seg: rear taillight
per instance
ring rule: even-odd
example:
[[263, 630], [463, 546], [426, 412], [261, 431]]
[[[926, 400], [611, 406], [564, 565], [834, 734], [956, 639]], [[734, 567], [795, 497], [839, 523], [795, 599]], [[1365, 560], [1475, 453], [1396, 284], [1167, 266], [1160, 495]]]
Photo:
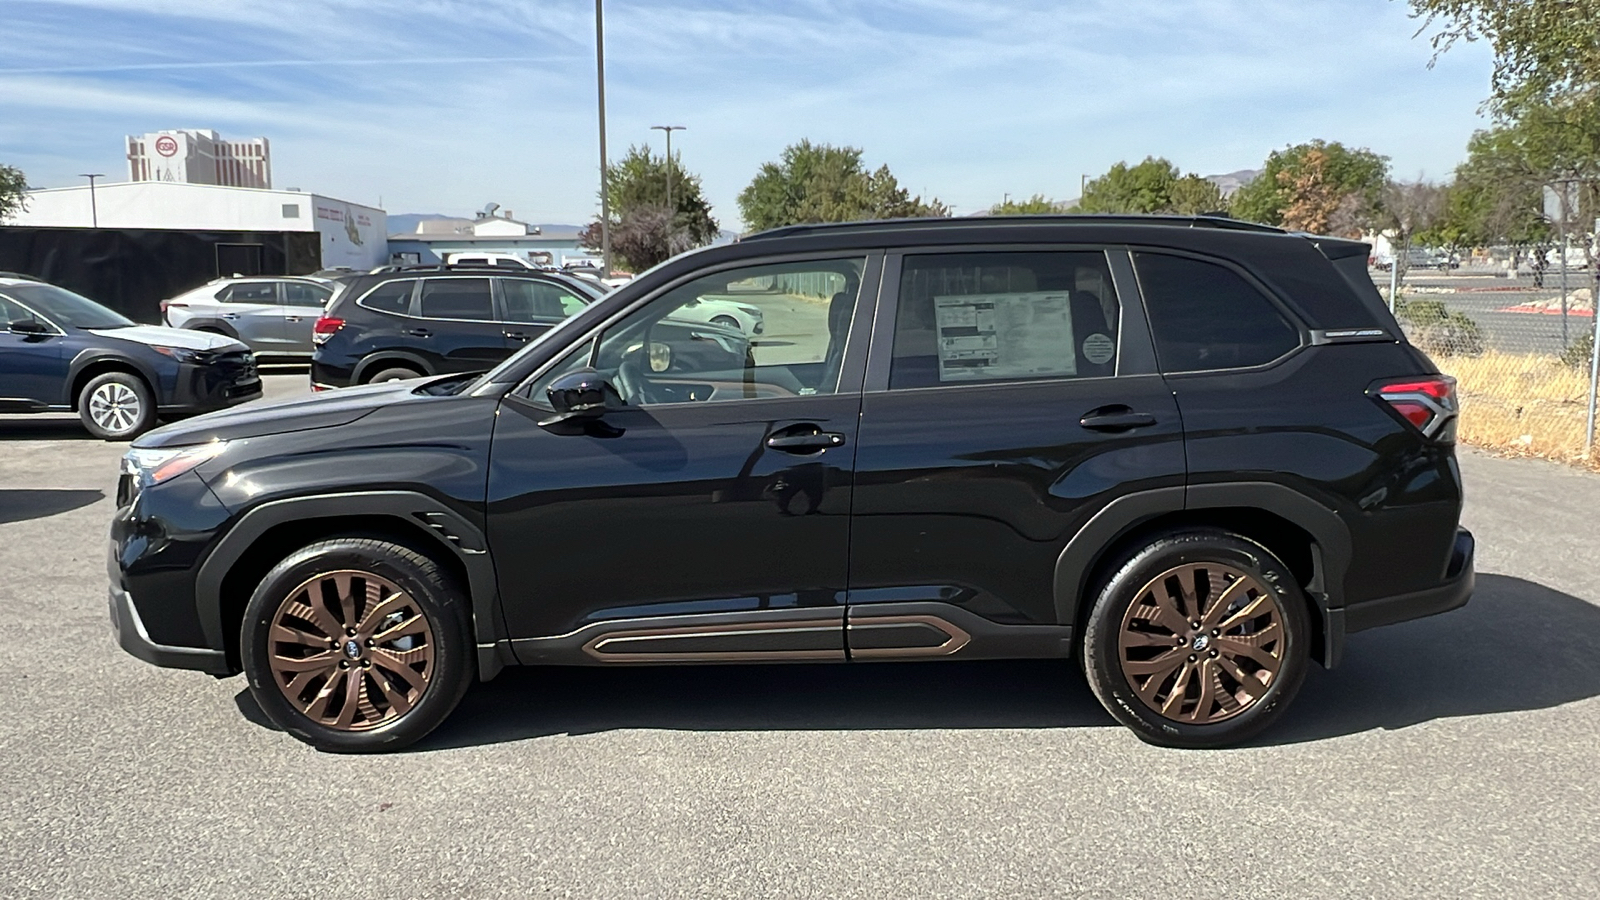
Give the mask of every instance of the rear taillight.
[[312, 338], [314, 345], [322, 345], [345, 325], [344, 319], [324, 316], [318, 318], [314, 325]]
[[1450, 377], [1443, 375], [1379, 383], [1369, 392], [1385, 403], [1426, 437], [1445, 442], [1454, 442], [1454, 424], [1459, 407], [1456, 392], [1456, 380]]

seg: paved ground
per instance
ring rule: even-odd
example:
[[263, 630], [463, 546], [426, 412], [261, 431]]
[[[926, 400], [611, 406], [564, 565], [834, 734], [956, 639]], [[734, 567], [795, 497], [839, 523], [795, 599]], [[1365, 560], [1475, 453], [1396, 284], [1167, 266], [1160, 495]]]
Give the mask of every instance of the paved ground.
[[[1463, 454], [1470, 495], [1466, 519], [1480, 539], [1480, 592], [1463, 611], [1354, 637], [1344, 667], [1313, 673], [1285, 723], [1252, 747], [1218, 752], [1175, 752], [1144, 746], [1108, 719], [1076, 674], [1060, 663], [1016, 663], [515, 672], [475, 689], [453, 719], [416, 752], [381, 758], [321, 755], [267, 727], [238, 680], [149, 668], [114, 647], [105, 620], [104, 538], [119, 447], [89, 440], [69, 421], [11, 418], [0, 424], [0, 844], [0, 897], [498, 897], [561, 896], [1600, 897], [1600, 567], [1595, 566], [1600, 478], [1547, 464]], [[299, 391], [303, 376], [272, 378], [271, 393]]]

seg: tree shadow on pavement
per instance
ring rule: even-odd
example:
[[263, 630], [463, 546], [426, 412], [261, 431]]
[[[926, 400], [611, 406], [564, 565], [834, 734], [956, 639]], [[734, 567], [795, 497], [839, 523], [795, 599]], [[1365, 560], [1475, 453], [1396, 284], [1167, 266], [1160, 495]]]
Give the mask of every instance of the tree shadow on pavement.
[[[1063, 660], [629, 668], [573, 667], [509, 668], [493, 681], [472, 686], [454, 715], [414, 749], [424, 751], [623, 729], [734, 731], [1111, 727], [1115, 724], [1091, 693], [1075, 663]], [[1600, 695], [1600, 606], [1519, 578], [1480, 574], [1475, 595], [1466, 607], [1446, 614], [1352, 636], [1342, 665], [1330, 672], [1313, 665], [1304, 688], [1282, 720], [1252, 743], [1256, 746], [1293, 744], [1381, 729], [1398, 729], [1436, 719], [1548, 708]], [[238, 699], [242, 710], [254, 706], [245, 690]]]
[[100, 490], [78, 489], [0, 489], [0, 524], [23, 521], [51, 516], [77, 509], [100, 501], [106, 495]]
[[1600, 695], [1600, 606], [1517, 577], [1479, 574], [1471, 602], [1455, 612], [1350, 636], [1341, 666], [1328, 672], [1314, 666], [1299, 696], [1283, 719], [1255, 743], [1282, 744], [1316, 740], [1377, 729], [1398, 729], [1436, 719], [1548, 708]]

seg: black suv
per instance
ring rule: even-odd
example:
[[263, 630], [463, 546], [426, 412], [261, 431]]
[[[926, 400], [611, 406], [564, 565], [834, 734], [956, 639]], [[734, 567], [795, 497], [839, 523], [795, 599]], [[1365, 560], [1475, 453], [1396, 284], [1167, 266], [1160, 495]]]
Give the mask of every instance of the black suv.
[[173, 418], [219, 409], [262, 396], [262, 388], [253, 354], [245, 344], [223, 335], [141, 325], [85, 297], [31, 277], [0, 273], [0, 413], [77, 412], [90, 433], [106, 440], [130, 440], [154, 427], [158, 417]]
[[[1077, 657], [1106, 709], [1145, 740], [1179, 747], [1217, 746], [1246, 739], [1283, 713], [1311, 663], [1337, 664], [1348, 633], [1461, 607], [1473, 590], [1473, 538], [1457, 526], [1463, 492], [1454, 455], [1455, 385], [1404, 338], [1366, 275], [1367, 246], [1208, 218], [1046, 217], [910, 221], [786, 228], [675, 258], [587, 308], [487, 374], [363, 388], [204, 418], [145, 436], [128, 455], [112, 532], [111, 615], [124, 649], [155, 664], [246, 675], [258, 704], [290, 733], [321, 748], [357, 751], [402, 747], [440, 724], [470, 685], [510, 664], [601, 665]], [[698, 302], [731, 298], [762, 308], [765, 331], [743, 344], [674, 315]]]
[[399, 380], [437, 374], [482, 371], [507, 358], [524, 344], [600, 297], [604, 291], [583, 281], [562, 274], [489, 267], [430, 266], [426, 267], [389, 267], [369, 274], [339, 278], [342, 286], [313, 327], [312, 383], [316, 389]]

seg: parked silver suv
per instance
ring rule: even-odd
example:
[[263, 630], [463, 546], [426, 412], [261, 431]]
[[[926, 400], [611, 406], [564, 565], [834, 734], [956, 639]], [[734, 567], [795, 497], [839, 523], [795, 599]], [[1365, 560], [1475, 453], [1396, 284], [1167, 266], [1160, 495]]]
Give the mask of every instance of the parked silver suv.
[[338, 286], [337, 282], [313, 277], [276, 276], [219, 279], [162, 302], [161, 309], [165, 323], [174, 327], [226, 335], [243, 341], [260, 357], [309, 358], [313, 349], [311, 337], [314, 324]]

